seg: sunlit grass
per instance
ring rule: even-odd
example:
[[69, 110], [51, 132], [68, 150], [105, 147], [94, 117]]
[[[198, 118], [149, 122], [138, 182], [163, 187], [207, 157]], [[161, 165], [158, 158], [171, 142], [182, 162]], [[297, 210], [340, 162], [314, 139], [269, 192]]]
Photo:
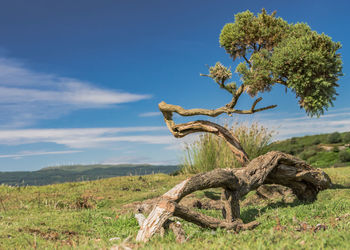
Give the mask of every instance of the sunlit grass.
[[[81, 249], [108, 248], [115, 244], [120, 244], [131, 235], [131, 237], [126, 244], [147, 249], [299, 249], [346, 249], [350, 244], [350, 167], [324, 169], [332, 178], [334, 184], [333, 188], [319, 193], [318, 200], [313, 203], [303, 203], [298, 201], [286, 204], [280, 201], [265, 202], [242, 207], [241, 212], [242, 217], [245, 222], [256, 220], [262, 223], [255, 229], [237, 234], [224, 230], [215, 231], [201, 228], [183, 221], [183, 226], [189, 239], [184, 245], [176, 245], [173, 233], [169, 232], [163, 239], [156, 235], [149, 243], [136, 243], [135, 238], [139, 227], [133, 216], [133, 211], [122, 208], [124, 204], [160, 195], [179, 182], [187, 177], [183, 175], [171, 176], [161, 174], [141, 177], [120, 177], [95, 181], [61, 184], [37, 187], [16, 187], [0, 186], [0, 249], [26, 249], [35, 247], [39, 249], [67, 249], [73, 247]], [[220, 217], [220, 211], [207, 210], [201, 212]], [[326, 229], [315, 231], [311, 229], [318, 224], [325, 225]], [[302, 222], [311, 228], [299, 230]], [[203, 191], [195, 194], [200, 198], [205, 196]], [[220, 189], [214, 192], [220, 195]], [[112, 241], [109, 239], [119, 237]], [[277, 227], [279, 221], [281, 227]]]

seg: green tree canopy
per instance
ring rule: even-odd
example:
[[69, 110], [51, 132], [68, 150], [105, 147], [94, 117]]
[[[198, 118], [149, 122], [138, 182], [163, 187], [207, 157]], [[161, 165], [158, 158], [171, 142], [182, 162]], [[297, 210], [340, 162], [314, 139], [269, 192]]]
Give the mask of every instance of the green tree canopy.
[[[323, 114], [328, 107], [332, 106], [336, 95], [337, 82], [342, 73], [342, 61], [338, 51], [341, 47], [340, 42], [333, 42], [329, 36], [315, 32], [305, 23], [290, 24], [281, 18], [277, 18], [275, 12], [269, 15], [264, 9], [256, 17], [252, 12], [247, 11], [236, 14], [234, 22], [226, 24], [223, 28], [220, 35], [220, 44], [233, 59], [242, 59], [235, 70], [240, 75], [244, 91], [254, 97], [260, 92], [270, 91], [274, 84], [281, 84], [292, 90], [298, 98], [300, 107], [310, 116]], [[224, 88], [234, 95], [237, 88], [237, 83], [225, 83], [232, 75], [231, 70], [218, 63], [210, 69], [209, 76]]]

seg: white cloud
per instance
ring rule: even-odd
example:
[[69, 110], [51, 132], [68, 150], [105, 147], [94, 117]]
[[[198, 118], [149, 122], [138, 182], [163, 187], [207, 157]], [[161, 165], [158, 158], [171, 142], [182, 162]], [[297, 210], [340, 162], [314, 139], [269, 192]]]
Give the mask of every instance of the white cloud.
[[14, 154], [0, 155], [0, 158], [12, 158], [16, 159], [24, 157], [33, 156], [50, 155], [67, 154], [78, 153], [83, 151], [73, 150], [66, 150], [64, 151], [24, 151]]
[[90, 83], [71, 78], [60, 77], [52, 74], [40, 73], [34, 71], [26, 68], [23, 64], [13, 60], [4, 58], [0, 58], [0, 123], [2, 127], [7, 126], [18, 127], [35, 123], [37, 120], [55, 118], [77, 109], [94, 108], [99, 108], [117, 104], [137, 101], [151, 97], [149, 95], [135, 94], [113, 90], [102, 89], [95, 86]]
[[260, 120], [260, 124], [261, 122], [265, 126], [278, 132], [277, 139], [284, 139], [289, 138], [295, 136], [300, 136], [318, 134], [335, 132], [336, 131], [341, 132], [350, 131], [350, 113], [346, 110], [334, 111], [319, 118], [311, 118], [306, 116], [291, 118], [269, 119], [264, 118]]
[[148, 112], [139, 114], [140, 117], [149, 117], [160, 116], [161, 114], [161, 112], [159, 111], [157, 112]]
[[[156, 144], [172, 144], [177, 140], [170, 135], [151, 135], [147, 134], [135, 135], [125, 135], [125, 133], [153, 132], [165, 131], [168, 129], [164, 126], [160, 127], [136, 127], [114, 128], [85, 128], [77, 129], [79, 128], [69, 129], [26, 129], [4, 130], [0, 130], [0, 145], [17, 145], [33, 143], [53, 143], [66, 146], [72, 148], [87, 148], [102, 147], [115, 142], [130, 142]], [[119, 133], [124, 133], [123, 135], [115, 135]]]

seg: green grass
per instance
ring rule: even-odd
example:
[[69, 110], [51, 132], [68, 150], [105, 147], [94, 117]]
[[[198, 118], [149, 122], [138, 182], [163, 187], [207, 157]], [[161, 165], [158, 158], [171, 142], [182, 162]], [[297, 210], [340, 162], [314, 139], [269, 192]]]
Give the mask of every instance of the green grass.
[[[45, 186], [11, 187], [4, 185], [0, 186], [0, 249], [26, 249], [30, 248], [47, 249], [68, 249], [74, 247], [80, 249], [107, 249], [114, 245], [121, 244], [127, 237], [132, 236], [126, 245], [148, 249], [346, 249], [350, 244], [350, 167], [324, 169], [332, 178], [334, 184], [333, 188], [319, 193], [318, 200], [313, 203], [303, 203], [298, 201], [286, 204], [280, 201], [263, 202], [241, 208], [242, 219], [246, 222], [257, 220], [262, 223], [256, 229], [238, 234], [224, 230], [215, 231], [201, 228], [183, 221], [183, 226], [189, 239], [184, 245], [176, 245], [173, 233], [169, 232], [163, 239], [156, 235], [149, 243], [136, 243], [135, 239], [138, 229], [137, 223], [133, 216], [133, 211], [123, 208], [124, 204], [157, 196], [163, 193], [187, 177], [182, 175], [172, 176], [161, 174], [139, 177], [119, 177], [95, 181], [75, 183], [68, 183]], [[315, 232], [307, 227], [314, 227], [318, 224], [326, 225], [326, 229]], [[201, 211], [214, 216], [220, 216], [218, 211]], [[204, 191], [196, 193], [196, 197], [204, 197]], [[210, 190], [215, 195], [219, 195], [221, 190]], [[109, 241], [112, 237], [119, 237], [120, 239]], [[305, 226], [299, 232], [302, 222]]]

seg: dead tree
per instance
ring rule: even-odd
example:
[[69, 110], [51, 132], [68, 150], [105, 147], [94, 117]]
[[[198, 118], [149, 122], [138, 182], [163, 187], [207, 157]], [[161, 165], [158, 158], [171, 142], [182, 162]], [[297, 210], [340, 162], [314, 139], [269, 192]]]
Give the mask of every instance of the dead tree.
[[[257, 104], [262, 100], [261, 96], [252, 102], [250, 109], [244, 110], [236, 108], [237, 103], [242, 94], [246, 92], [253, 97], [259, 93], [270, 90], [274, 84], [281, 84], [293, 91], [299, 99], [299, 103], [308, 115], [319, 115], [323, 113], [335, 98], [338, 77], [341, 73], [341, 63], [340, 56], [335, 51], [340, 48], [340, 44], [332, 42], [330, 38], [324, 35], [320, 35], [313, 31], [305, 24], [289, 24], [280, 18], [276, 18], [275, 13], [268, 15], [264, 9], [259, 15], [255, 16], [248, 11], [237, 14], [234, 23], [226, 24], [220, 36], [220, 43], [233, 59], [242, 58], [243, 62], [237, 65], [236, 71], [241, 75], [242, 83], [238, 88], [235, 83], [225, 83], [232, 75], [230, 70], [219, 63], [209, 69], [208, 77], [212, 78], [220, 87], [232, 95], [231, 101], [224, 106], [213, 110], [203, 109], [185, 109], [180, 106], [168, 104], [164, 102], [159, 103], [159, 108], [170, 131], [177, 139], [190, 134], [200, 132], [211, 133], [225, 140], [237, 160], [242, 164], [242, 168], [218, 169], [209, 172], [198, 174], [185, 180], [161, 196], [151, 212], [145, 220], [140, 223], [140, 228], [136, 240], [141, 241], [147, 241], [157, 232], [169, 222], [170, 217], [175, 216], [203, 227], [212, 229], [223, 228], [236, 231], [254, 228], [258, 223], [254, 221], [244, 224], [240, 218], [240, 198], [264, 184], [278, 184], [291, 188], [300, 200], [314, 201], [319, 191], [330, 187], [332, 181], [322, 170], [313, 168], [303, 161], [291, 155], [274, 151], [250, 160], [239, 141], [228, 129], [213, 122], [200, 120], [180, 124], [176, 124], [173, 119], [173, 112], [183, 116], [205, 115], [211, 117], [215, 117], [222, 114], [252, 114], [266, 110], [275, 108], [276, 104], [257, 109]], [[224, 212], [224, 219], [218, 219], [193, 211], [178, 203], [183, 197], [196, 191], [210, 188], [223, 188]], [[319, 52], [320, 58], [309, 56]]]

